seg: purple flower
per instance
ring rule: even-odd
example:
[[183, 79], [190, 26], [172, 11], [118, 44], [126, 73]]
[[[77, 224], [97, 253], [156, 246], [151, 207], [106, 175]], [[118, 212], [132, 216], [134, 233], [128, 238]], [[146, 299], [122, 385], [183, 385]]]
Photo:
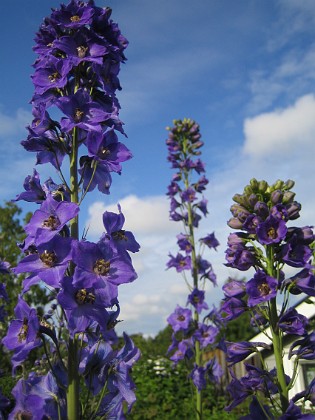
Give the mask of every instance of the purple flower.
[[205, 291], [194, 288], [192, 292], [190, 293], [188, 297], [187, 304], [190, 303], [195, 309], [198, 313], [201, 313], [203, 309], [208, 309], [208, 306], [204, 299], [205, 299]]
[[71, 248], [72, 238], [64, 238], [57, 235], [48, 242], [38, 245], [36, 254], [30, 254], [20, 261], [14, 271], [16, 273], [30, 272], [34, 275], [38, 275], [39, 279], [43, 280], [47, 284], [52, 287], [58, 288], [67, 268], [68, 264], [71, 259]]
[[222, 320], [229, 321], [238, 317], [247, 309], [247, 306], [245, 302], [238, 298], [234, 297], [230, 298], [228, 298], [223, 300], [220, 310]]
[[106, 211], [103, 215], [103, 222], [106, 232], [106, 233], [101, 239], [101, 240], [109, 239], [112, 245], [117, 251], [121, 250], [130, 251], [134, 253], [139, 251], [140, 245], [136, 241], [133, 234], [129, 231], [124, 230], [122, 229], [125, 222], [125, 218], [121, 210], [120, 204], [118, 206], [119, 214], [114, 213]]
[[[289, 352], [289, 358], [290, 358], [294, 355], [298, 357], [299, 359], [312, 360], [315, 358], [315, 333], [314, 331], [303, 337], [303, 338], [296, 341], [291, 345]], [[299, 347], [295, 350], [293, 350], [297, 347]]]
[[87, 131], [101, 131], [101, 123], [113, 117], [113, 110], [111, 109], [105, 110], [102, 105], [92, 100], [87, 91], [80, 89], [73, 95], [60, 97], [56, 102], [56, 104], [61, 111], [66, 115], [61, 121], [61, 128], [67, 132], [71, 131], [75, 127], [77, 127]]
[[132, 157], [132, 155], [125, 145], [119, 142], [116, 134], [112, 128], [103, 133], [95, 131], [90, 131], [88, 134], [86, 144], [88, 148], [89, 156], [96, 160], [96, 161], [100, 162], [108, 168], [108, 171], [113, 171], [121, 174], [121, 162], [128, 160]]
[[193, 383], [198, 390], [198, 392], [199, 392], [206, 387], [205, 370], [206, 369], [202, 366], [199, 366], [195, 364], [194, 363], [194, 367], [192, 371], [189, 376], [192, 380]]
[[92, 22], [92, 18], [95, 12], [94, 7], [87, 3], [71, 0], [68, 5], [61, 5], [61, 10], [53, 10], [51, 17], [53, 23], [61, 27], [75, 29], [85, 25], [90, 25]]
[[222, 288], [226, 297], [233, 297], [242, 298], [246, 293], [246, 287], [245, 282], [244, 282], [240, 280], [229, 279], [227, 283], [226, 282]]
[[264, 343], [260, 342], [248, 342], [244, 341], [235, 343], [226, 341], [227, 353], [227, 361], [232, 365], [239, 362], [243, 360], [252, 353], [258, 351], [257, 347], [269, 348], [269, 346]]
[[269, 276], [263, 271], [259, 269], [255, 274], [253, 278], [247, 282], [246, 287], [246, 291], [248, 295], [248, 306], [254, 306], [263, 302], [268, 301], [276, 296], [278, 284], [278, 280], [274, 278]]
[[33, 82], [35, 86], [35, 93], [40, 94], [40, 95], [51, 89], [59, 89], [65, 87], [68, 81], [68, 75], [73, 66], [73, 64], [70, 60], [60, 59], [53, 56], [49, 56], [45, 61], [40, 63], [40, 66], [37, 66], [34, 75], [32, 76]]
[[188, 254], [191, 253], [192, 249], [192, 247], [191, 243], [189, 239], [189, 235], [184, 234], [181, 234], [177, 235], [177, 243], [180, 249]]
[[197, 329], [194, 334], [194, 339], [200, 342], [200, 348], [203, 349], [209, 345], [214, 344], [215, 341], [219, 332], [219, 329], [211, 325], [201, 324], [199, 324]]
[[103, 298], [107, 306], [111, 306], [110, 301], [117, 299], [117, 288], [119, 284], [133, 282], [137, 277], [131, 263], [131, 260], [113, 252], [113, 251], [108, 243], [96, 244], [86, 241], [79, 241], [73, 245], [73, 261], [76, 265], [74, 276], [74, 283], [80, 287], [96, 287], [103, 290], [104, 297]]
[[289, 308], [280, 318], [278, 323], [279, 327], [280, 328], [285, 332], [291, 334], [303, 335], [306, 333], [306, 329], [308, 325], [308, 319], [304, 316], [300, 314], [293, 308]]
[[80, 287], [74, 284], [71, 277], [65, 277], [61, 283], [62, 288], [57, 297], [59, 303], [65, 311], [67, 316], [68, 326], [71, 336], [73, 336], [77, 333], [84, 332], [89, 328], [94, 327], [96, 322], [100, 327], [103, 335], [107, 335], [109, 315], [105, 307], [111, 306], [115, 303], [114, 298], [117, 293], [114, 293], [109, 299], [109, 294], [107, 290], [91, 286], [88, 282], [81, 282]]
[[167, 322], [170, 324], [174, 331], [175, 332], [182, 330], [187, 330], [189, 327], [192, 320], [192, 314], [190, 309], [183, 308], [178, 305], [177, 306], [174, 312], [167, 318]]
[[33, 176], [30, 176], [30, 175], [26, 177], [24, 183], [24, 187], [25, 191], [16, 196], [15, 200], [13, 201], [24, 200], [29, 202], [33, 202], [40, 203], [46, 199], [46, 195], [40, 183], [39, 175], [37, 171], [34, 169]]
[[226, 259], [227, 263], [225, 265], [229, 267], [235, 268], [241, 271], [246, 271], [250, 268], [256, 264], [256, 258], [253, 252], [242, 243], [230, 246], [226, 251]]
[[34, 242], [37, 246], [52, 239], [56, 235], [60, 232], [67, 222], [74, 218], [79, 213], [79, 208], [77, 204], [62, 201], [57, 203], [50, 194], [41, 205], [40, 209], [36, 210], [29, 223], [25, 226], [25, 230], [30, 237], [34, 239]]
[[220, 245], [218, 240], [215, 237], [214, 232], [204, 237], [199, 239], [199, 241], [203, 244], [204, 244], [210, 248], [214, 248], [216, 251], [216, 248]]
[[[176, 342], [177, 347], [176, 350], [170, 358], [170, 360], [174, 362], [175, 366], [181, 359], [182, 361], [184, 358], [188, 359], [188, 360], [192, 358], [194, 353], [193, 348], [193, 343], [191, 339], [186, 339], [182, 340], [178, 343]], [[173, 346], [172, 346], [168, 349], [168, 353], [172, 351], [173, 350]]]
[[112, 182], [112, 178], [108, 169], [108, 166], [104, 164], [86, 156], [82, 156], [80, 159], [80, 168], [78, 172], [80, 173], [83, 179], [83, 190], [90, 192], [94, 190], [97, 185], [98, 190], [104, 194], [109, 194], [110, 192], [109, 190]]
[[182, 254], [178, 253], [177, 254], [175, 258], [172, 254], [169, 254], [170, 259], [167, 264], [167, 268], [171, 268], [173, 267], [175, 268], [177, 272], [181, 272], [185, 270], [190, 270], [191, 268], [191, 257], [189, 256], [183, 256]]
[[[312, 271], [307, 268], [305, 268], [295, 275], [286, 281], [286, 285], [290, 287], [290, 292], [294, 294], [305, 293], [310, 296], [315, 296], [315, 276], [312, 272]], [[291, 285], [295, 286], [292, 289]]]
[[34, 308], [30, 308], [28, 304], [20, 297], [14, 311], [16, 319], [11, 321], [7, 334], [3, 339], [2, 342], [8, 349], [14, 351], [14, 354], [11, 360], [14, 368], [25, 360], [31, 350], [41, 345], [41, 340], [38, 336], [40, 326], [36, 311]]
[[191, 187], [188, 187], [186, 190], [182, 191], [181, 196], [181, 198], [183, 202], [187, 202], [191, 203], [196, 200], [196, 194], [195, 190]]
[[287, 231], [285, 220], [270, 216], [265, 220], [265, 221], [259, 224], [256, 230], [258, 240], [261, 244], [266, 245], [282, 242], [281, 241], [285, 238]]

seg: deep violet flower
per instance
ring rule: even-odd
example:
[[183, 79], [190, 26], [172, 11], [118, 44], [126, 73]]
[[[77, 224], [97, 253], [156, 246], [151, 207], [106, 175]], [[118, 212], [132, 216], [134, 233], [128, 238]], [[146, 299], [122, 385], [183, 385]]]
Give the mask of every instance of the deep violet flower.
[[71, 248], [72, 238], [64, 238], [58, 235], [47, 242], [37, 246], [37, 252], [29, 255], [20, 261], [14, 271], [16, 273], [31, 272], [36, 275], [47, 284], [52, 287], [58, 288], [67, 268], [68, 264], [71, 259]]
[[227, 361], [232, 365], [239, 362], [243, 360], [252, 353], [258, 351], [257, 348], [260, 347], [265, 348], [269, 348], [269, 346], [264, 343], [260, 342], [248, 342], [244, 341], [240, 342], [233, 343], [235, 342], [227, 342], [226, 340], [227, 354]]
[[246, 283], [246, 291], [248, 295], [248, 306], [254, 306], [261, 303], [268, 301], [277, 295], [278, 280], [274, 278], [269, 276], [263, 271], [259, 269], [255, 274], [253, 278]]
[[299, 335], [303, 335], [306, 333], [306, 329], [308, 325], [308, 320], [304, 315], [300, 314], [293, 308], [289, 308], [279, 319], [279, 324], [278, 322], [279, 328], [280, 328], [286, 333], [294, 334]]
[[128, 231], [122, 229], [125, 222], [125, 218], [121, 210], [120, 204], [118, 206], [119, 213], [117, 214], [112, 212], [106, 211], [103, 214], [103, 222], [106, 232], [101, 238], [100, 242], [108, 240], [110, 241], [112, 247], [118, 251], [124, 250], [125, 251], [129, 251], [134, 253], [139, 251], [140, 245], [136, 241], [132, 232]]
[[199, 323], [198, 328], [194, 333], [194, 339], [198, 341], [199, 341], [201, 349], [205, 348], [209, 345], [211, 345], [215, 343], [217, 337], [219, 332], [218, 328], [212, 325], [208, 325]]
[[177, 272], [181, 272], [185, 270], [190, 270], [191, 268], [191, 258], [189, 255], [183, 256], [182, 254], [178, 253], [177, 254], [175, 258], [172, 254], [169, 254], [170, 259], [167, 264], [167, 268], [170, 268], [174, 267], [175, 268]]
[[189, 327], [190, 323], [192, 320], [192, 314], [190, 309], [180, 307], [178, 304], [174, 312], [167, 318], [167, 322], [171, 325], [175, 333], [176, 332], [182, 330], [187, 330]]
[[201, 313], [203, 309], [209, 309], [208, 305], [205, 301], [205, 292], [206, 291], [195, 288], [193, 290], [188, 296], [187, 304], [191, 304], [199, 314]]
[[37, 314], [35, 309], [30, 307], [20, 296], [14, 312], [16, 319], [11, 321], [7, 334], [3, 339], [2, 342], [9, 350], [14, 351], [11, 361], [14, 368], [25, 360], [31, 350], [41, 345], [41, 341], [38, 335], [40, 326]]
[[204, 244], [210, 248], [214, 248], [216, 251], [216, 249], [220, 244], [218, 240], [216, 238], [214, 232], [204, 237], [199, 239], [200, 242]]
[[57, 234], [60, 232], [67, 222], [74, 218], [79, 213], [79, 208], [77, 204], [63, 201], [59, 202], [55, 200], [51, 195], [48, 195], [45, 201], [41, 205], [40, 209], [36, 210], [29, 223], [25, 226], [25, 230], [31, 238], [33, 238], [35, 244], [39, 245], [52, 239]]
[[285, 238], [287, 231], [286, 222], [282, 219], [277, 218], [269, 216], [265, 221], [259, 224], [256, 230], [257, 236], [258, 241], [262, 244], [266, 245], [280, 242]]
[[33, 175], [32, 176], [30, 175], [26, 177], [24, 183], [24, 187], [25, 191], [16, 196], [15, 201], [22, 200], [28, 201], [29, 202], [33, 202], [40, 203], [46, 199], [46, 195], [40, 183], [40, 180], [38, 172], [34, 169]]

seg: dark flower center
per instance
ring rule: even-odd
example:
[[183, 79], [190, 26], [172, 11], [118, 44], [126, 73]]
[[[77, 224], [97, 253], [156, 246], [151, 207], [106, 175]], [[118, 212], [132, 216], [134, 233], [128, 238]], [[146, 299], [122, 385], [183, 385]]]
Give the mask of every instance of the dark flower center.
[[95, 296], [93, 293], [89, 292], [85, 289], [81, 289], [77, 291], [75, 295], [75, 299], [78, 304], [81, 305], [88, 303], [93, 304], [95, 301]]
[[54, 251], [50, 252], [46, 250], [40, 255], [41, 262], [42, 261], [46, 266], [51, 267], [53, 267], [55, 264], [57, 260], [57, 257]]
[[99, 152], [99, 156], [104, 159], [105, 158], [109, 156], [111, 152], [110, 151], [108, 148], [104, 147], [102, 148], [101, 148]]
[[72, 22], [79, 22], [80, 21], [80, 17], [77, 15], [75, 15], [71, 17], [70, 20]]
[[82, 46], [77, 47], [77, 53], [79, 58], [84, 58], [86, 55], [87, 50], [88, 52], [88, 47], [85, 47], [81, 45]]
[[51, 215], [48, 218], [43, 221], [42, 226], [50, 229], [51, 230], [55, 230], [60, 226], [60, 222], [58, 218], [58, 217]]
[[26, 318], [24, 318], [22, 327], [21, 327], [19, 332], [18, 335], [18, 341], [21, 342], [25, 340], [26, 340], [28, 329], [28, 319]]
[[16, 420], [31, 420], [33, 419], [33, 415], [28, 411], [21, 411], [17, 412], [14, 418]]
[[198, 302], [199, 304], [200, 300], [198, 296], [193, 296], [193, 303], [197, 304]]
[[272, 227], [268, 229], [267, 233], [268, 237], [272, 239], [276, 239], [277, 235], [276, 234], [276, 229], [275, 231], [274, 227]]
[[60, 77], [60, 74], [57, 72], [54, 73], [48, 76], [49, 81], [52, 83], [56, 82]]
[[84, 112], [77, 108], [75, 111], [74, 116], [74, 118], [75, 122], [79, 122], [81, 121], [84, 114]]
[[110, 270], [110, 262], [103, 259], [98, 259], [95, 263], [93, 267], [93, 270], [95, 274], [104, 276], [108, 274]]
[[177, 318], [178, 321], [184, 321], [185, 320], [185, 316], [183, 315], [179, 315]]
[[259, 285], [258, 288], [259, 291], [262, 296], [265, 296], [269, 294], [271, 290], [268, 284], [267, 283], [263, 283]]
[[127, 240], [127, 238], [125, 234], [125, 231], [123, 230], [118, 230], [120, 231], [113, 232], [112, 235], [113, 239], [118, 240]]

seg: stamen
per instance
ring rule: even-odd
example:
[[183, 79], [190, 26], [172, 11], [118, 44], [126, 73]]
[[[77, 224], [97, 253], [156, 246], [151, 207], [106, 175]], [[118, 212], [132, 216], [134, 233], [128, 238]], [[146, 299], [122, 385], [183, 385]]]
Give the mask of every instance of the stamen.
[[75, 15], [71, 17], [70, 20], [72, 22], [79, 22], [81, 18], [77, 15]]
[[57, 257], [54, 251], [50, 252], [46, 250], [40, 255], [41, 262], [42, 261], [46, 266], [51, 267], [53, 267], [57, 261]]
[[118, 240], [127, 240], [127, 238], [125, 234], [125, 230], [121, 230], [119, 231], [113, 232], [112, 235], [113, 239]]
[[26, 318], [24, 318], [22, 327], [21, 327], [19, 332], [18, 335], [18, 341], [21, 342], [25, 340], [26, 340], [27, 335], [28, 331], [28, 319]]
[[103, 276], [108, 274], [110, 270], [110, 262], [103, 259], [98, 259], [95, 263], [93, 269], [94, 273], [98, 275], [102, 275]]
[[55, 230], [60, 226], [60, 222], [58, 218], [59, 217], [53, 216], [55, 215], [50, 215], [48, 218], [43, 221], [42, 226], [50, 229], [51, 230]]
[[81, 289], [76, 292], [75, 297], [76, 302], [80, 305], [88, 303], [93, 304], [94, 304], [95, 300], [95, 296], [93, 293], [89, 292], [88, 293], [86, 289]]
[[86, 55], [87, 50], [88, 52], [88, 47], [85, 47], [81, 45], [82, 46], [77, 47], [77, 53], [79, 58], [84, 58]]

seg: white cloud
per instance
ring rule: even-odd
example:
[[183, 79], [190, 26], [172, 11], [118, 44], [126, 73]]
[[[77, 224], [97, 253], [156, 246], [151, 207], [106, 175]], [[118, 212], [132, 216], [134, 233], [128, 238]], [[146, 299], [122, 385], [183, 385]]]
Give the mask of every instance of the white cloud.
[[0, 126], [1, 128], [0, 133], [0, 138], [5, 138], [19, 133], [25, 130], [25, 126], [30, 123], [32, 117], [31, 113], [21, 108], [16, 111], [16, 114], [12, 116], [10, 115], [6, 115], [0, 108]]
[[[145, 235], [149, 236], [148, 241], [150, 241], [152, 246], [156, 245], [161, 234], [171, 231], [175, 231], [174, 224], [169, 219], [169, 204], [167, 198], [164, 196], [156, 196], [141, 198], [134, 195], [130, 195], [120, 200], [121, 209], [126, 219], [126, 224], [125, 228], [134, 232], [137, 236], [141, 235]], [[96, 237], [104, 230], [102, 222], [102, 215], [105, 210], [118, 213], [117, 205], [106, 206], [101, 202], [94, 202], [89, 208], [89, 218], [86, 224], [89, 228], [89, 235]]]
[[255, 117], [246, 119], [244, 126], [245, 139], [244, 152], [254, 157], [260, 156], [273, 155], [283, 156], [285, 154], [291, 153], [296, 150], [301, 150], [307, 143], [315, 155], [315, 95], [309, 94], [298, 99], [293, 106], [271, 112], [261, 114]]

